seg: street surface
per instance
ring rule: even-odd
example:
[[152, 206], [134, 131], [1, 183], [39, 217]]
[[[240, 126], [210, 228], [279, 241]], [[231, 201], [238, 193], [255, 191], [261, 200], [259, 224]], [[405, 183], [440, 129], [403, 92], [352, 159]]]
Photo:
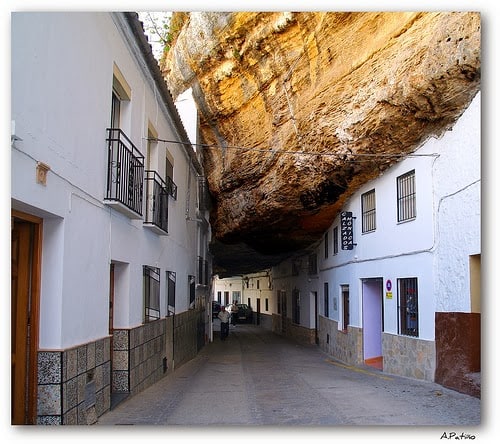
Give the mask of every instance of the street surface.
[[[473, 435], [479, 431], [481, 400], [447, 389], [437, 384], [390, 375], [370, 367], [353, 367], [337, 361], [320, 351], [317, 346], [299, 344], [254, 325], [239, 324], [231, 327], [228, 339], [221, 342], [218, 331], [214, 331], [214, 341], [206, 345], [194, 359], [146, 390], [126, 400], [100, 418], [98, 425], [150, 425], [173, 426], [273, 426], [281, 428], [291, 426], [324, 427], [343, 426], [439, 426], [426, 431], [438, 440], [445, 433], [464, 433]], [[218, 321], [214, 321], [214, 329], [218, 329]], [[418, 429], [412, 427], [410, 436]], [[238, 427], [239, 433], [247, 434]]]

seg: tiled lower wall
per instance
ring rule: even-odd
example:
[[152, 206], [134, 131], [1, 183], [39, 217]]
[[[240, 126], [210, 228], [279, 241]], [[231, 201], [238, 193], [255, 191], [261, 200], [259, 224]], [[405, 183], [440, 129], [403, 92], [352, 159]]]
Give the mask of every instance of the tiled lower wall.
[[166, 360], [165, 345], [165, 336], [166, 324], [164, 318], [157, 321], [148, 323], [132, 329], [115, 329], [113, 336], [113, 357], [112, 386], [113, 392], [134, 394], [143, 390], [159, 380], [164, 375], [164, 359]]
[[[289, 337], [299, 342], [302, 342], [310, 344], [315, 344], [315, 331], [299, 325], [292, 322], [292, 320], [288, 318], [284, 319], [281, 315], [272, 314], [272, 328], [275, 333]], [[285, 325], [282, 323], [285, 322]]]
[[358, 365], [363, 363], [363, 356], [362, 329], [356, 327], [348, 326], [346, 332], [338, 330], [338, 322], [330, 319], [323, 316], [319, 316], [319, 345], [322, 350], [343, 362], [354, 365]]
[[436, 363], [435, 342], [411, 337], [383, 333], [382, 339], [383, 367], [384, 371], [389, 373], [412, 378], [434, 381]]
[[109, 409], [110, 403], [110, 338], [106, 337], [93, 342], [62, 351], [38, 351], [38, 388], [37, 423], [47, 425], [82, 424], [94, 424], [99, 416]]

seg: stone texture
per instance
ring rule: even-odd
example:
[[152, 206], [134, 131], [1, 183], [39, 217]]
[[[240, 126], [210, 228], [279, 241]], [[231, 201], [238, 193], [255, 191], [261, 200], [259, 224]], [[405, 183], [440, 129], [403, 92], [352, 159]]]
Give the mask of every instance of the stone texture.
[[296, 250], [304, 249], [319, 238], [353, 192], [402, 157], [413, 151], [429, 137], [437, 137], [451, 128], [480, 88], [480, 14], [463, 12], [363, 12], [355, 13], [315, 12], [237, 12], [233, 13], [195, 12], [181, 15], [184, 23], [162, 65], [165, 78], [174, 96], [191, 85], [201, 116], [201, 137], [208, 147], [203, 150], [205, 171], [213, 200], [211, 219], [215, 241], [212, 247], [216, 269], [222, 276], [261, 269], [279, 262]]
[[480, 313], [437, 312], [435, 316], [436, 332], [436, 369], [435, 380], [442, 385], [477, 397], [481, 397], [481, 384], [480, 380], [481, 364], [481, 317]]

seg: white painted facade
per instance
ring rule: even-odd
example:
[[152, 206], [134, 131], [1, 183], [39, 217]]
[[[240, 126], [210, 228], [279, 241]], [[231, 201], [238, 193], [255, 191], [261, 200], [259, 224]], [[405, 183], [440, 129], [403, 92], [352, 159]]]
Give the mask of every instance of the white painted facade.
[[[412, 155], [399, 162], [362, 187], [348, 199], [343, 209], [355, 217], [353, 225], [354, 246], [352, 250], [342, 250], [340, 215], [336, 217], [321, 241], [303, 255], [292, 258], [272, 268], [271, 312], [282, 320], [278, 330], [282, 328], [283, 318], [288, 318], [289, 328], [316, 330], [307, 337], [319, 343], [321, 347], [343, 359], [351, 352], [352, 364], [382, 356], [389, 362], [389, 353], [405, 353], [405, 348], [415, 349], [388, 365], [390, 372], [433, 380], [435, 361], [436, 312], [477, 312], [478, 301], [473, 305], [470, 259], [481, 254], [481, 191], [480, 96], [479, 92], [456, 124], [439, 138], [430, 138]], [[418, 334], [407, 336], [401, 330], [401, 320], [398, 305], [399, 279], [416, 278], [418, 295]], [[404, 222], [397, 222], [397, 177], [415, 170], [416, 216]], [[376, 229], [362, 234], [361, 195], [375, 189]], [[349, 290], [348, 307], [348, 326], [344, 325], [345, 299], [343, 295], [347, 285]], [[403, 367], [417, 367], [412, 352], [427, 362], [413, 372]], [[319, 331], [321, 317], [330, 330]], [[338, 230], [337, 248], [334, 252], [334, 228]], [[358, 350], [345, 350], [356, 346]], [[246, 277], [239, 277], [241, 284]]]
[[[42, 224], [38, 353], [70, 350], [83, 345], [93, 350], [98, 341], [109, 340], [110, 328], [127, 331], [146, 325], [144, 265], [159, 270], [160, 305], [156, 318], [161, 320], [172, 314], [189, 314], [202, 297], [201, 307], [208, 303], [210, 266], [208, 247], [211, 235], [206, 210], [200, 205], [199, 180], [204, 178], [200, 160], [189, 144], [189, 138], [158, 70], [152, 69], [152, 55], [137, 34], [139, 28], [129, 14], [102, 12], [21, 12], [12, 14], [12, 75], [11, 118], [13, 126], [11, 157], [11, 203], [13, 214], [39, 217]], [[112, 108], [112, 91], [118, 84], [124, 94], [120, 99], [120, 141], [128, 139], [145, 161], [142, 169], [156, 173], [162, 191], [176, 189], [167, 196], [168, 221], [159, 228], [150, 219], [153, 213], [151, 190], [144, 180], [137, 179], [134, 189], [143, 198], [138, 211], [131, 211], [107, 196], [108, 154]], [[71, 421], [75, 416], [72, 410], [40, 413], [46, 421]], [[166, 340], [163, 325], [154, 332], [163, 335], [159, 364], [168, 355], [170, 369], [171, 338]], [[110, 373], [114, 366], [103, 371], [108, 375], [98, 413], [109, 408]], [[175, 272], [175, 305], [168, 305], [168, 272]], [[48, 167], [45, 184], [37, 182], [37, 168], [41, 163]], [[110, 323], [110, 289], [114, 290], [113, 315]], [[107, 348], [105, 366], [111, 366], [110, 352]], [[113, 162], [125, 168], [127, 160]], [[119, 170], [113, 166], [113, 184]], [[121, 182], [130, 186], [130, 175]], [[60, 398], [54, 397], [54, 405], [60, 405]], [[207, 313], [205, 329], [209, 331]], [[197, 334], [194, 323], [193, 338]]]

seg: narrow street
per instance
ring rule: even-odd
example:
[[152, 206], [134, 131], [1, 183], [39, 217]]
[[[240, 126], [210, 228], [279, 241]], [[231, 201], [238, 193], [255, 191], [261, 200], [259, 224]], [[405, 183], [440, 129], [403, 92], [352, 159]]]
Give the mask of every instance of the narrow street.
[[[146, 390], [120, 404], [114, 409], [99, 418], [98, 425], [227, 426], [409, 426], [441, 426], [436, 429], [436, 436], [451, 430], [473, 434], [480, 422], [480, 400], [445, 388], [437, 384], [389, 375], [370, 367], [353, 367], [331, 359], [315, 346], [298, 344], [255, 325], [239, 324], [231, 329], [227, 341], [220, 341], [218, 331], [214, 331], [214, 341], [203, 348], [197, 357]], [[214, 321], [214, 330], [219, 330], [218, 321]]]

